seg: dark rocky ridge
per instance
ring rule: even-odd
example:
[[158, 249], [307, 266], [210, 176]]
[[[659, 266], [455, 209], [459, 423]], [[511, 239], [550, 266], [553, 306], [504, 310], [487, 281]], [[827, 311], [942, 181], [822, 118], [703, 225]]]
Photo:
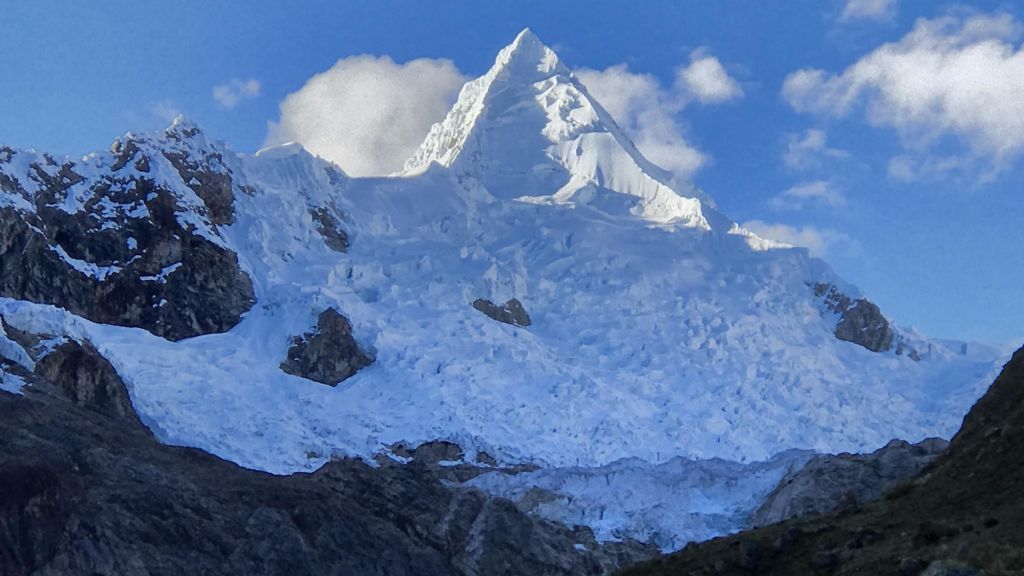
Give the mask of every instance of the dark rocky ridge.
[[827, 310], [841, 316], [835, 328], [835, 334], [838, 339], [855, 343], [874, 352], [883, 352], [891, 349], [894, 345], [895, 335], [889, 322], [882, 314], [878, 306], [864, 298], [852, 299], [832, 284], [816, 283], [813, 287], [815, 295], [823, 299]]
[[69, 340], [36, 362], [34, 373], [42, 380], [55, 386], [62, 396], [75, 404], [118, 419], [137, 422], [137, 417], [124, 384], [112, 365], [89, 342], [81, 343], [73, 340]]
[[319, 315], [316, 330], [294, 338], [286, 359], [280, 366], [284, 372], [328, 385], [334, 386], [356, 373], [360, 369], [372, 363], [373, 358], [362, 350], [352, 335], [351, 325], [347, 318], [339, 313], [333, 308], [328, 308]]
[[182, 574], [295, 575], [401, 575], [604, 574], [625, 563], [650, 556], [653, 550], [631, 542], [599, 546], [588, 531], [570, 529], [528, 517], [506, 501], [488, 497], [479, 491], [447, 488], [425, 466], [396, 466], [376, 469], [356, 460], [334, 460], [315, 473], [277, 476], [244, 469], [198, 450], [162, 445], [133, 417], [122, 417], [89, 392], [101, 380], [120, 400], [127, 397], [122, 382], [109, 379], [109, 366], [91, 347], [82, 346], [78, 352], [59, 352], [61, 372], [75, 375], [61, 384], [35, 379], [21, 397], [0, 391], [0, 574], [7, 576], [63, 574], [177, 576]]
[[[233, 221], [233, 177], [219, 153], [192, 125], [177, 123], [156, 140], [132, 137], [115, 143], [109, 156], [102, 157], [81, 176], [74, 161], [59, 162], [45, 155], [35, 159], [25, 173], [18, 174], [11, 161], [16, 155], [29, 154], [5, 148], [0, 156], [0, 193], [8, 199], [0, 210], [0, 296], [56, 305], [96, 322], [143, 328], [171, 340], [226, 330], [234, 326], [255, 301], [251, 281], [241, 269], [236, 255], [217, 243], [216, 225]], [[93, 268], [95, 273], [82, 272], [81, 268]], [[184, 196], [193, 192], [198, 202]]]
[[461, 446], [452, 442], [441, 440], [424, 442], [414, 448], [399, 442], [388, 447], [388, 452], [378, 453], [374, 459], [380, 466], [397, 466], [410, 465], [428, 468], [439, 479], [457, 484], [466, 482], [482, 474], [496, 471], [508, 474], [516, 474], [536, 470], [538, 466], [528, 463], [520, 463], [500, 466], [492, 456], [485, 452], [478, 452], [473, 461], [468, 460]]
[[346, 252], [350, 244], [347, 233], [341, 228], [340, 224], [330, 210], [324, 207], [310, 208], [310, 215], [314, 222], [318, 231], [323, 238], [327, 247], [338, 252]]
[[74, 404], [111, 417], [138, 425], [140, 423], [132, 405], [125, 385], [115, 369], [90, 342], [76, 340], [60, 335], [36, 334], [18, 329], [7, 322], [6, 318], [0, 315], [0, 325], [4, 335], [24, 351], [24, 358], [30, 359], [33, 365], [21, 365], [17, 358], [0, 356], [0, 369], [13, 373], [32, 385], [34, 391], [57, 396]]
[[879, 574], [981, 574], [995, 575], [1024, 573], [1024, 348], [1018, 350], [988, 391], [969, 412], [947, 451], [911, 482], [898, 485], [881, 500], [848, 510], [788, 521], [689, 546], [678, 553], [622, 571], [629, 575], [749, 575], [831, 574], [848, 575]]
[[800, 469], [786, 476], [753, 514], [750, 522], [751, 526], [760, 526], [800, 516], [830, 512], [841, 506], [852, 507], [881, 498], [900, 483], [912, 478], [944, 452], [949, 442], [936, 438], [931, 438], [916, 444], [895, 440], [870, 454], [815, 455]]
[[518, 299], [512, 298], [499, 306], [488, 300], [484, 299], [478, 299], [473, 302], [473, 307], [487, 316], [496, 321], [512, 325], [518, 327], [525, 327], [531, 324], [530, 318], [522, 304]]

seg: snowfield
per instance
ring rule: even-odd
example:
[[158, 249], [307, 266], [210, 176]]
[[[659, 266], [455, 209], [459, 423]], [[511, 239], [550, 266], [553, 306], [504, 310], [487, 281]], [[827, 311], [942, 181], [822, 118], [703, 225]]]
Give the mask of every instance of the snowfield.
[[[233, 225], [198, 228], [238, 254], [241, 265], [252, 278], [258, 302], [231, 331], [170, 342], [139, 329], [96, 324], [49, 306], [0, 299], [0, 313], [18, 328], [90, 338], [124, 378], [140, 416], [164, 442], [198, 447], [247, 467], [281, 473], [314, 469], [336, 454], [369, 457], [395, 442], [455, 441], [472, 457], [484, 450], [502, 463], [533, 462], [547, 469], [572, 467], [570, 478], [604, 473], [581, 469], [613, 465], [648, 479], [610, 482], [597, 497], [592, 481], [555, 481], [559, 490], [582, 499], [546, 515], [593, 526], [605, 538], [659, 533], [658, 544], [668, 548], [737, 528], [785, 470], [777, 464], [759, 464], [760, 476], [736, 472], [787, 450], [858, 451], [875, 449], [893, 438], [949, 437], [994, 376], [1005, 350], [973, 344], [934, 341], [900, 328], [897, 334], [922, 354], [920, 362], [892, 351], [876, 353], [833, 336], [837, 318], [828, 313], [809, 285], [825, 281], [858, 298], [859, 291], [805, 251], [757, 238], [718, 212], [703, 191], [673, 189], [665, 173], [647, 162], [555, 55], [527, 31], [499, 55], [494, 69], [465, 87], [450, 116], [436, 126], [404, 172], [393, 177], [354, 179], [293, 143], [244, 156], [210, 140], [245, 193], [235, 196]], [[351, 320], [356, 338], [377, 360], [334, 388], [281, 372], [291, 337], [311, 330], [319, 313], [331, 305]], [[514, 297], [523, 303], [533, 322], [527, 329], [496, 323], [470, 306], [477, 297], [500, 303]], [[346, 254], [328, 249], [309, 212], [319, 207], [338, 214], [352, 244]], [[474, 484], [505, 495], [554, 480], [543, 470], [520, 478], [480, 477]], [[113, 273], [80, 263], [83, 274]], [[681, 459], [728, 459], [701, 466]], [[668, 478], [644, 498], [633, 494]], [[698, 520], [671, 530], [685, 515]], [[714, 472], [734, 483], [717, 486]], [[679, 472], [696, 465], [705, 475]], [[640, 511], [667, 507], [661, 516]]]

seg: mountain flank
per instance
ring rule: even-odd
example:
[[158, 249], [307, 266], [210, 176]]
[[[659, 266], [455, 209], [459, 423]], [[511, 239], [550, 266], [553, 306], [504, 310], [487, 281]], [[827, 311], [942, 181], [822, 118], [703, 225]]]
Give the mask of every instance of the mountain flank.
[[1024, 573], [1024, 355], [1024, 348], [1017, 351], [987, 392], [967, 414], [948, 451], [913, 480], [895, 487], [880, 501], [807, 518], [788, 521], [689, 546], [678, 553], [622, 571], [627, 576], [823, 574], [856, 575], [866, 574], [937, 575], [1007, 575]]

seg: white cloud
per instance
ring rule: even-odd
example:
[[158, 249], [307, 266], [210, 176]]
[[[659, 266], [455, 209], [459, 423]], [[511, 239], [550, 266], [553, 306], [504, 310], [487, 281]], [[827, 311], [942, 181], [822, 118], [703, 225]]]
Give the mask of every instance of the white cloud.
[[807, 248], [813, 256], [823, 257], [830, 251], [842, 246], [850, 247], [854, 242], [846, 235], [831, 229], [811, 226], [797, 227], [776, 223], [770, 223], [759, 220], [751, 220], [740, 225], [753, 232], [759, 236], [794, 246]]
[[339, 60], [332, 68], [309, 79], [302, 88], [286, 97], [280, 104], [280, 121], [269, 124], [268, 145], [297, 141], [312, 152], [336, 163], [348, 173], [357, 176], [382, 175], [400, 170], [405, 160], [412, 155], [433, 124], [443, 118], [466, 79], [449, 60], [419, 59], [399, 65], [387, 56], [361, 55]]
[[708, 157], [685, 139], [683, 127], [676, 117], [685, 105], [685, 101], [663, 87], [652, 75], [631, 73], [624, 63], [600, 71], [585, 69], [576, 70], [576, 74], [589, 91], [605, 108], [648, 160], [684, 180], [688, 180], [697, 171], [707, 163]]
[[786, 138], [787, 144], [783, 157], [783, 161], [786, 167], [793, 170], [802, 170], [819, 166], [824, 158], [840, 159], [849, 157], [849, 153], [843, 150], [827, 147], [827, 135], [825, 131], [818, 129], [808, 129], [802, 135], [796, 134], [788, 134]]
[[670, 87], [665, 87], [653, 75], [631, 72], [626, 64], [619, 64], [603, 70], [579, 69], [575, 73], [588, 90], [604, 107], [633, 141], [642, 154], [653, 163], [673, 173], [678, 179], [687, 180], [710, 160], [707, 155], [688, 142], [679, 115], [687, 105], [694, 101], [710, 104], [737, 98], [742, 95], [739, 85], [727, 74], [718, 60], [701, 49], [692, 54], [690, 64], [677, 70], [675, 83]]
[[[968, 167], [977, 162], [989, 162], [991, 175], [1006, 167], [1024, 151], [1024, 50], [1019, 43], [1021, 25], [1008, 14], [977, 15], [918, 20], [913, 30], [900, 40], [879, 47], [838, 75], [815, 69], [800, 70], [789, 75], [784, 82], [783, 95], [796, 111], [843, 117], [863, 108], [866, 119], [873, 126], [894, 128], [899, 133], [906, 148], [918, 154], [926, 154], [944, 137], [953, 136], [966, 147], [967, 157], [959, 160], [961, 166]], [[905, 173], [897, 163], [896, 174]]]
[[261, 85], [259, 81], [254, 79], [244, 80], [233, 78], [227, 82], [213, 88], [212, 93], [213, 97], [221, 107], [228, 109], [233, 109], [240, 103], [245, 100], [252, 99], [260, 95], [261, 89]]
[[691, 54], [691, 62], [688, 66], [678, 68], [676, 72], [676, 89], [681, 94], [705, 104], [718, 103], [736, 99], [742, 96], [743, 92], [739, 84], [730, 76], [717, 58], [711, 55], [704, 49], [698, 49]]
[[149, 106], [147, 111], [149, 115], [166, 125], [171, 123], [177, 117], [182, 114], [182, 110], [176, 103], [168, 99], [152, 102]]
[[[947, 180], [974, 169], [974, 164], [971, 160], [956, 156], [927, 156], [919, 157], [911, 155], [898, 155], [890, 159], [888, 167], [888, 176], [895, 181], [908, 182], [927, 180]], [[981, 171], [980, 182], [986, 182], [998, 175], [990, 169]]]
[[895, 16], [898, 8], [898, 0], [846, 0], [843, 10], [840, 16], [840, 21], [865, 20], [889, 20]]
[[814, 180], [795, 185], [769, 201], [772, 207], [776, 209], [784, 209], [797, 210], [802, 209], [807, 202], [821, 203], [834, 208], [845, 206], [846, 200], [842, 192], [831, 183], [821, 180]]

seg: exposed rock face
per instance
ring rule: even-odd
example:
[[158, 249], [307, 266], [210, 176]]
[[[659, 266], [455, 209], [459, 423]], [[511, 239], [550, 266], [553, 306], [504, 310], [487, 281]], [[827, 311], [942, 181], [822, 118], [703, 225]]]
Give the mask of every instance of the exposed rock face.
[[172, 340], [226, 330], [235, 325], [255, 301], [251, 281], [240, 267], [236, 255], [223, 247], [216, 226], [232, 222], [232, 176], [218, 152], [193, 127], [175, 124], [159, 140], [129, 138], [115, 143], [110, 155], [97, 157], [85, 165], [7, 149], [0, 157], [0, 296], [56, 305], [97, 322], [143, 328]]
[[72, 404], [58, 397], [30, 392], [20, 397], [0, 391], [0, 560], [0, 573], [6, 576], [82, 574], [176, 576], [183, 574], [268, 575], [561, 575], [608, 574], [625, 563], [652, 556], [650, 548], [628, 542], [598, 545], [588, 531], [577, 531], [529, 517], [508, 502], [475, 491], [446, 488], [426, 468], [407, 465], [376, 469], [356, 460], [334, 460], [315, 473], [277, 476], [245, 469], [197, 450], [161, 445], [141, 426]]
[[336, 385], [372, 362], [373, 358], [362, 351], [352, 335], [351, 325], [345, 317], [332, 308], [328, 308], [319, 315], [316, 331], [295, 338], [285, 361], [281, 363], [281, 369], [287, 373], [332, 386]]
[[333, 250], [340, 252], [347, 252], [349, 245], [349, 239], [347, 233], [341, 228], [339, 223], [329, 210], [323, 207], [310, 209], [310, 214], [313, 219], [318, 231], [324, 239], [326, 245]]
[[894, 333], [888, 321], [882, 314], [878, 306], [864, 298], [854, 300], [830, 284], [816, 283], [813, 287], [815, 295], [824, 299], [826, 309], [839, 315], [840, 319], [835, 328], [835, 334], [838, 339], [855, 343], [874, 352], [882, 352], [891, 349], [894, 344]]
[[35, 374], [58, 389], [62, 395], [74, 404], [120, 419], [136, 421], [137, 417], [130, 400], [125, 385], [111, 364], [90, 344], [69, 340], [36, 362]]
[[800, 516], [830, 512], [844, 505], [857, 504], [879, 499], [898, 484], [912, 478], [933, 461], [948, 447], [948, 441], [932, 438], [913, 445], [901, 440], [894, 440], [882, 448], [870, 454], [817, 455], [799, 470], [785, 477], [753, 515], [750, 524], [760, 526]]
[[[852, 575], [869, 574], [1018, 574], [1024, 572], [1024, 379], [1024, 348], [1018, 350], [988, 391], [968, 413], [961, 428], [945, 452], [923, 471], [906, 490], [891, 491], [886, 497], [850, 511], [799, 518], [692, 545], [675, 554], [625, 570], [625, 575], [786, 575], [812, 573]], [[745, 565], [737, 553], [742, 541], [754, 541], [766, 554]]]
[[50, 393], [69, 401], [73, 404], [115, 418], [135, 424], [139, 423], [124, 383], [112, 365], [88, 341], [82, 342], [62, 336], [36, 334], [16, 328], [0, 315], [0, 326], [9, 343], [20, 350], [8, 348], [0, 351], [0, 369], [12, 372], [25, 379], [40, 393]]
[[413, 450], [411, 456], [414, 460], [422, 463], [426, 465], [435, 465], [441, 462], [447, 462], [462, 461], [464, 458], [464, 453], [461, 447], [457, 444], [446, 441], [432, 441], [420, 445]]
[[478, 299], [473, 302], [473, 307], [482, 312], [489, 317], [497, 321], [519, 327], [525, 327], [531, 324], [530, 318], [522, 304], [515, 297], [505, 302], [501, 307], [488, 300], [482, 299]]
[[[485, 452], [478, 452], [474, 461], [469, 461], [460, 445], [442, 439], [423, 443], [412, 449], [401, 442], [388, 447], [392, 456], [384, 453], [376, 455], [376, 462], [383, 466], [410, 465], [429, 469], [436, 477], [459, 485], [488, 472], [499, 472], [505, 474], [517, 474], [539, 469], [535, 464], [523, 463], [499, 467], [497, 461]], [[399, 457], [402, 461], [397, 461], [392, 457]]]

